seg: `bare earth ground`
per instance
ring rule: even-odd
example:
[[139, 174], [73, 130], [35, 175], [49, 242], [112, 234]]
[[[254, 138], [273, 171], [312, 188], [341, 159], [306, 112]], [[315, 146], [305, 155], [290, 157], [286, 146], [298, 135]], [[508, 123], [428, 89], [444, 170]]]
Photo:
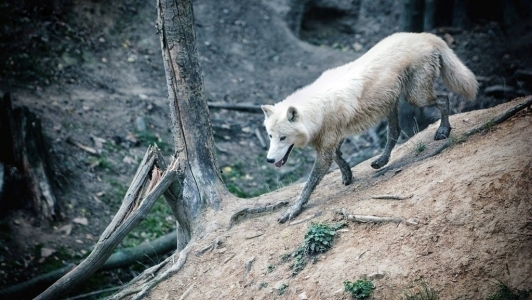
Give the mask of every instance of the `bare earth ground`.
[[[386, 173], [383, 177], [372, 178], [373, 171], [368, 160], [353, 169], [356, 180], [352, 186], [343, 187], [339, 171], [332, 172], [321, 182], [300, 219], [320, 211], [324, 212], [323, 216], [292, 226], [276, 223], [277, 213], [244, 220], [229, 230], [225, 230], [234, 205], [224, 207], [225, 214], [217, 214], [210, 227], [216, 229], [206, 234], [189, 256], [184, 268], [150, 293], [150, 299], [178, 299], [190, 286], [194, 285], [186, 299], [299, 299], [302, 292], [310, 299], [350, 299], [343, 289], [344, 280], [354, 281], [365, 274], [384, 273], [384, 278], [375, 280], [374, 299], [393, 299], [416, 281], [424, 280], [439, 292], [441, 299], [484, 299], [495, 290], [494, 280], [501, 280], [513, 288], [528, 289], [532, 286], [532, 131], [532, 110], [528, 108], [499, 126], [475, 135], [435, 156]], [[316, 264], [308, 264], [301, 273], [292, 278], [289, 263], [282, 263], [280, 255], [293, 252], [301, 244], [309, 222], [333, 223], [339, 219], [332, 210], [344, 208], [352, 214], [399, 217], [419, 220], [419, 224], [410, 226], [405, 224], [365, 225], [349, 223], [347, 232], [340, 232], [332, 249], [318, 258]], [[523, 100], [523, 98], [491, 109], [456, 115], [451, 118], [454, 136], [485, 123]], [[393, 151], [391, 165], [416, 157], [415, 143], [426, 143], [428, 152], [441, 143], [432, 140], [437, 124], [433, 125]], [[302, 186], [293, 185], [260, 197], [254, 203], [274, 203], [281, 200], [292, 201]], [[220, 237], [222, 242], [217, 249], [199, 256], [192, 255], [216, 238]], [[370, 196], [382, 194], [413, 195], [409, 200], [374, 200]], [[278, 296], [276, 289], [282, 284], [289, 284], [286, 294]], [[245, 273], [246, 262], [255, 258], [249, 273]], [[275, 266], [274, 272], [268, 273], [268, 266]]]

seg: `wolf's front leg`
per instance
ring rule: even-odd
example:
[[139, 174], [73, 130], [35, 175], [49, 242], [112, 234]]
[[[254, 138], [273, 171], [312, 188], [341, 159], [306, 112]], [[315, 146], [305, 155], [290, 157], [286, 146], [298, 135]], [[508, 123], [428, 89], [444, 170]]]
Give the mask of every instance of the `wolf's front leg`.
[[318, 153], [317, 157], [312, 170], [308, 179], [302, 191], [296, 200], [293, 206], [288, 209], [278, 220], [278, 222], [283, 223], [296, 217], [300, 214], [302, 210], [302, 206], [307, 203], [309, 199], [311, 194], [316, 187], [330, 168], [333, 158], [333, 151], [323, 153]]

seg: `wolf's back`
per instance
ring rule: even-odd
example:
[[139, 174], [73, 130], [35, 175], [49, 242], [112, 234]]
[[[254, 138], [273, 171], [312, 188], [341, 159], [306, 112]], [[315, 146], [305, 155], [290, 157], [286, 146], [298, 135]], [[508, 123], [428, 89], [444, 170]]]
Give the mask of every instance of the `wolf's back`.
[[474, 74], [465, 66], [451, 49], [445, 44], [440, 47], [441, 65], [441, 76], [444, 83], [452, 92], [459, 94], [465, 98], [473, 101], [476, 97], [478, 87], [478, 83]]

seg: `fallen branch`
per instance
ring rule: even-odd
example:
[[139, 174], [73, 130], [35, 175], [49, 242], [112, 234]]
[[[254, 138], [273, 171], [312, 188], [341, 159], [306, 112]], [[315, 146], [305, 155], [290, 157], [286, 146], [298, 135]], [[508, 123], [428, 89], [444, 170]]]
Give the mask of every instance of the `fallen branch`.
[[[113, 251], [116, 247], [130, 231], [144, 219], [157, 199], [166, 191], [169, 186], [175, 179], [178, 172], [182, 172], [179, 165], [178, 160], [174, 160], [163, 174], [157, 166], [158, 147], [150, 146], [148, 149], [126, 194], [119, 210], [111, 222], [103, 233], [91, 254], [75, 268], [60, 279], [35, 299], [57, 299], [68, 290], [81, 283], [101, 267], [111, 255]], [[148, 177], [151, 172], [151, 179]]]
[[267, 149], [267, 145], [261, 133], [259, 128], [257, 126], [254, 131], [256, 136], [259, 141], [260, 144], [263, 149]]
[[121, 288], [122, 287], [112, 287], [110, 288], [104, 289], [88, 293], [79, 295], [72, 297], [67, 298], [66, 300], [74, 300], [78, 299], [89, 298], [89, 296], [92, 300], [94, 298], [93, 296], [99, 295], [103, 293], [113, 292]]
[[225, 264], [233, 258], [236, 254], [234, 253], [232, 254], [221, 263], [224, 264]]
[[293, 225], [299, 224], [305, 222], [314, 218], [322, 215], [322, 213], [324, 212], [320, 211], [313, 214], [299, 220], [289, 223], [290, 226]]
[[403, 200], [408, 199], [413, 197], [413, 194], [407, 195], [409, 196], [391, 195], [387, 195], [388, 194], [384, 195], [374, 195], [370, 197], [373, 199], [377, 199], [394, 200]]
[[340, 210], [335, 210], [335, 212], [340, 214], [342, 215], [348, 220], [361, 223], [385, 223], [389, 222], [396, 223], [400, 223], [404, 221], [404, 219], [403, 218], [395, 217], [382, 217], [367, 215], [357, 215], [349, 214], [344, 207]]
[[237, 221], [240, 218], [248, 215], [264, 213], [265, 212], [272, 212], [277, 210], [287, 205], [288, 205], [289, 202], [285, 201], [281, 201], [275, 204], [257, 207], [247, 208], [242, 209], [231, 216], [227, 229], [230, 229]]
[[208, 102], [208, 106], [209, 108], [220, 109], [226, 109], [231, 110], [248, 112], [255, 113], [263, 113], [261, 106], [253, 104], [245, 103], [232, 104], [220, 102]]
[[73, 269], [75, 266], [74, 264], [70, 264], [62, 268], [36, 277], [28, 281], [0, 290], [0, 298], [4, 299], [31, 298], [37, 294], [32, 291], [39, 290], [43, 290], [54, 282]]
[[264, 235], [264, 233], [260, 233], [252, 236], [245, 237], [245, 239], [251, 239], [259, 237], [263, 235]]

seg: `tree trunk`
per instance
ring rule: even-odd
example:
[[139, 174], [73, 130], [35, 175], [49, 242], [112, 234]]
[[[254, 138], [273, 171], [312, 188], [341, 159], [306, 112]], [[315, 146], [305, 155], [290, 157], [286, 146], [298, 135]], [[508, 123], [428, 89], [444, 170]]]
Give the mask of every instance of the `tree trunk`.
[[401, 31], [410, 32], [419, 32], [423, 31], [424, 17], [424, 0], [402, 0], [402, 8], [400, 18], [400, 27]]
[[467, 29], [469, 25], [469, 21], [467, 17], [467, 4], [468, 0], [454, 0], [453, 10], [452, 25], [454, 27], [455, 27], [463, 29]]
[[436, 25], [435, 21], [437, 4], [437, 0], [425, 0], [424, 14], [423, 18], [424, 22], [423, 23], [423, 31], [428, 32], [434, 29], [435, 25]]
[[173, 207], [173, 211], [178, 223], [178, 246], [181, 250], [191, 238], [193, 232], [204, 226], [198, 217], [201, 207], [210, 207], [218, 210], [223, 194], [227, 192], [223, 183], [214, 153], [214, 142], [211, 127], [210, 115], [207, 104], [196, 45], [192, 1], [188, 0], [181, 1], [163, 0], [158, 0], [158, 27], [167, 83], [169, 104], [173, 130], [176, 155], [186, 164], [185, 179], [182, 196], [172, 192], [172, 186], [166, 195], [168, 203]]

